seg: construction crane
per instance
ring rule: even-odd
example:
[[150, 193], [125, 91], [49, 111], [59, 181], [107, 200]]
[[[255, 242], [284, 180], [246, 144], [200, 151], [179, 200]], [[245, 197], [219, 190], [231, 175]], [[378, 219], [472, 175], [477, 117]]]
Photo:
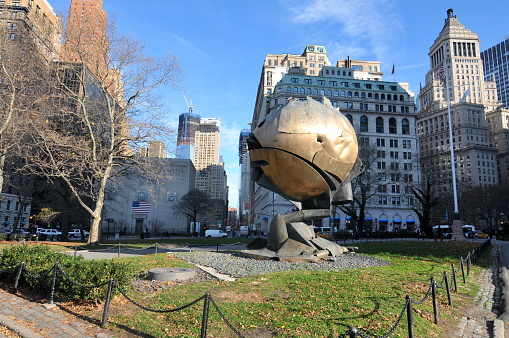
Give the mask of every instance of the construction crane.
[[185, 95], [185, 92], [183, 95], [189, 110], [189, 113], [192, 113], [194, 109], [193, 105], [192, 104], [192, 97], [190, 97], [190, 104], [188, 101]]

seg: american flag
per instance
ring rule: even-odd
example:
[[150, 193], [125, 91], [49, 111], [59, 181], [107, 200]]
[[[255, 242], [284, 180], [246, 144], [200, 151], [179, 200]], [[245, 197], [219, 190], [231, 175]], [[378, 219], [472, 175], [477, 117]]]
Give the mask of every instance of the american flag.
[[148, 214], [150, 211], [150, 202], [142, 201], [133, 201], [132, 204], [132, 213], [144, 214]]
[[288, 54], [286, 54], [286, 55], [281, 62], [280, 65], [284, 65], [284, 64], [288, 59]]

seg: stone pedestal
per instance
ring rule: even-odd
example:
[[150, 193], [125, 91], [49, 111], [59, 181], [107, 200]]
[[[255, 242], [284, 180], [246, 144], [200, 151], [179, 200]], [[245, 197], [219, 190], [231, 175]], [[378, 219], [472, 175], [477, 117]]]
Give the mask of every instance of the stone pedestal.
[[452, 225], [452, 235], [451, 240], [454, 241], [463, 241], [467, 240], [464, 235], [463, 232], [462, 226], [464, 225], [462, 221], [458, 219], [454, 219]]

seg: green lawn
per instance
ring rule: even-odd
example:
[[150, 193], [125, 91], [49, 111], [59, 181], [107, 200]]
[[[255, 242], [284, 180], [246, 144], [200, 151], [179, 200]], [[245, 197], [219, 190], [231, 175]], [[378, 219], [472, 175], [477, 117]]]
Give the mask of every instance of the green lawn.
[[[239, 279], [235, 282], [213, 281], [176, 285], [163, 291], [142, 293], [132, 292], [132, 297], [142, 304], [151, 308], [170, 309], [186, 305], [209, 291], [214, 301], [233, 327], [247, 337], [269, 337], [273, 335], [284, 337], [336, 337], [352, 326], [365, 329], [372, 335], [384, 335], [393, 325], [403, 309], [406, 295], [411, 295], [414, 300], [421, 300], [428, 290], [431, 276], [441, 282], [444, 270], [450, 272], [453, 263], [459, 271], [459, 258], [465, 255], [479, 243], [463, 242], [396, 242], [379, 242], [357, 243], [359, 253], [376, 256], [391, 262], [389, 266], [363, 269], [347, 269], [331, 272], [310, 272], [298, 271], [263, 274]], [[202, 301], [181, 311], [169, 313], [155, 313], [141, 310], [118, 294], [113, 300], [110, 309], [108, 328], [122, 330], [128, 328], [142, 334], [157, 337], [198, 337], [200, 333], [203, 305]], [[460, 308], [472, 305], [472, 297], [477, 291], [477, 278], [482, 268], [475, 266], [466, 285], [458, 275], [459, 290], [458, 294], [453, 293], [453, 308], [448, 306], [445, 288], [438, 289], [440, 325], [434, 325], [431, 297], [422, 305], [414, 305], [414, 327], [415, 337], [442, 337], [446, 325], [456, 327], [461, 316]], [[169, 258], [164, 254], [127, 259], [135, 262], [141, 270], [157, 267], [172, 266], [189, 267], [188, 263]], [[222, 320], [215, 308], [211, 305], [207, 337], [236, 337], [234, 333]], [[402, 322], [391, 337], [407, 337], [406, 313]], [[88, 315], [100, 320], [103, 308], [99, 306], [94, 310], [89, 310]]]

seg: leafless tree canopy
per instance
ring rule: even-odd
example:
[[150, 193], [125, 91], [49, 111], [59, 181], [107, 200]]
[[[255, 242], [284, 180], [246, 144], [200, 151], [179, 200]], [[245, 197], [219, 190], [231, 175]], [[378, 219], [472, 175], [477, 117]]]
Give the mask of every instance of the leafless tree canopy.
[[139, 161], [135, 155], [149, 140], [163, 141], [175, 133], [168, 126], [159, 99], [160, 89], [177, 86], [181, 75], [178, 62], [174, 56], [168, 55], [161, 59], [147, 56], [141, 43], [116, 32], [114, 25], [107, 24], [106, 37], [92, 49], [85, 48], [86, 39], [76, 39], [72, 41], [73, 58], [47, 64], [47, 77], [38, 80], [46, 90], [43, 96], [45, 102], [38, 102], [37, 112], [27, 119], [30, 131], [28, 143], [21, 150], [26, 160], [25, 171], [51, 178], [57, 178], [65, 182], [83, 208], [90, 214], [92, 221], [89, 242], [97, 244], [100, 240], [99, 227], [104, 203], [106, 183], [118, 173], [131, 168], [138, 173], [144, 174], [143, 168], [149, 161]]

